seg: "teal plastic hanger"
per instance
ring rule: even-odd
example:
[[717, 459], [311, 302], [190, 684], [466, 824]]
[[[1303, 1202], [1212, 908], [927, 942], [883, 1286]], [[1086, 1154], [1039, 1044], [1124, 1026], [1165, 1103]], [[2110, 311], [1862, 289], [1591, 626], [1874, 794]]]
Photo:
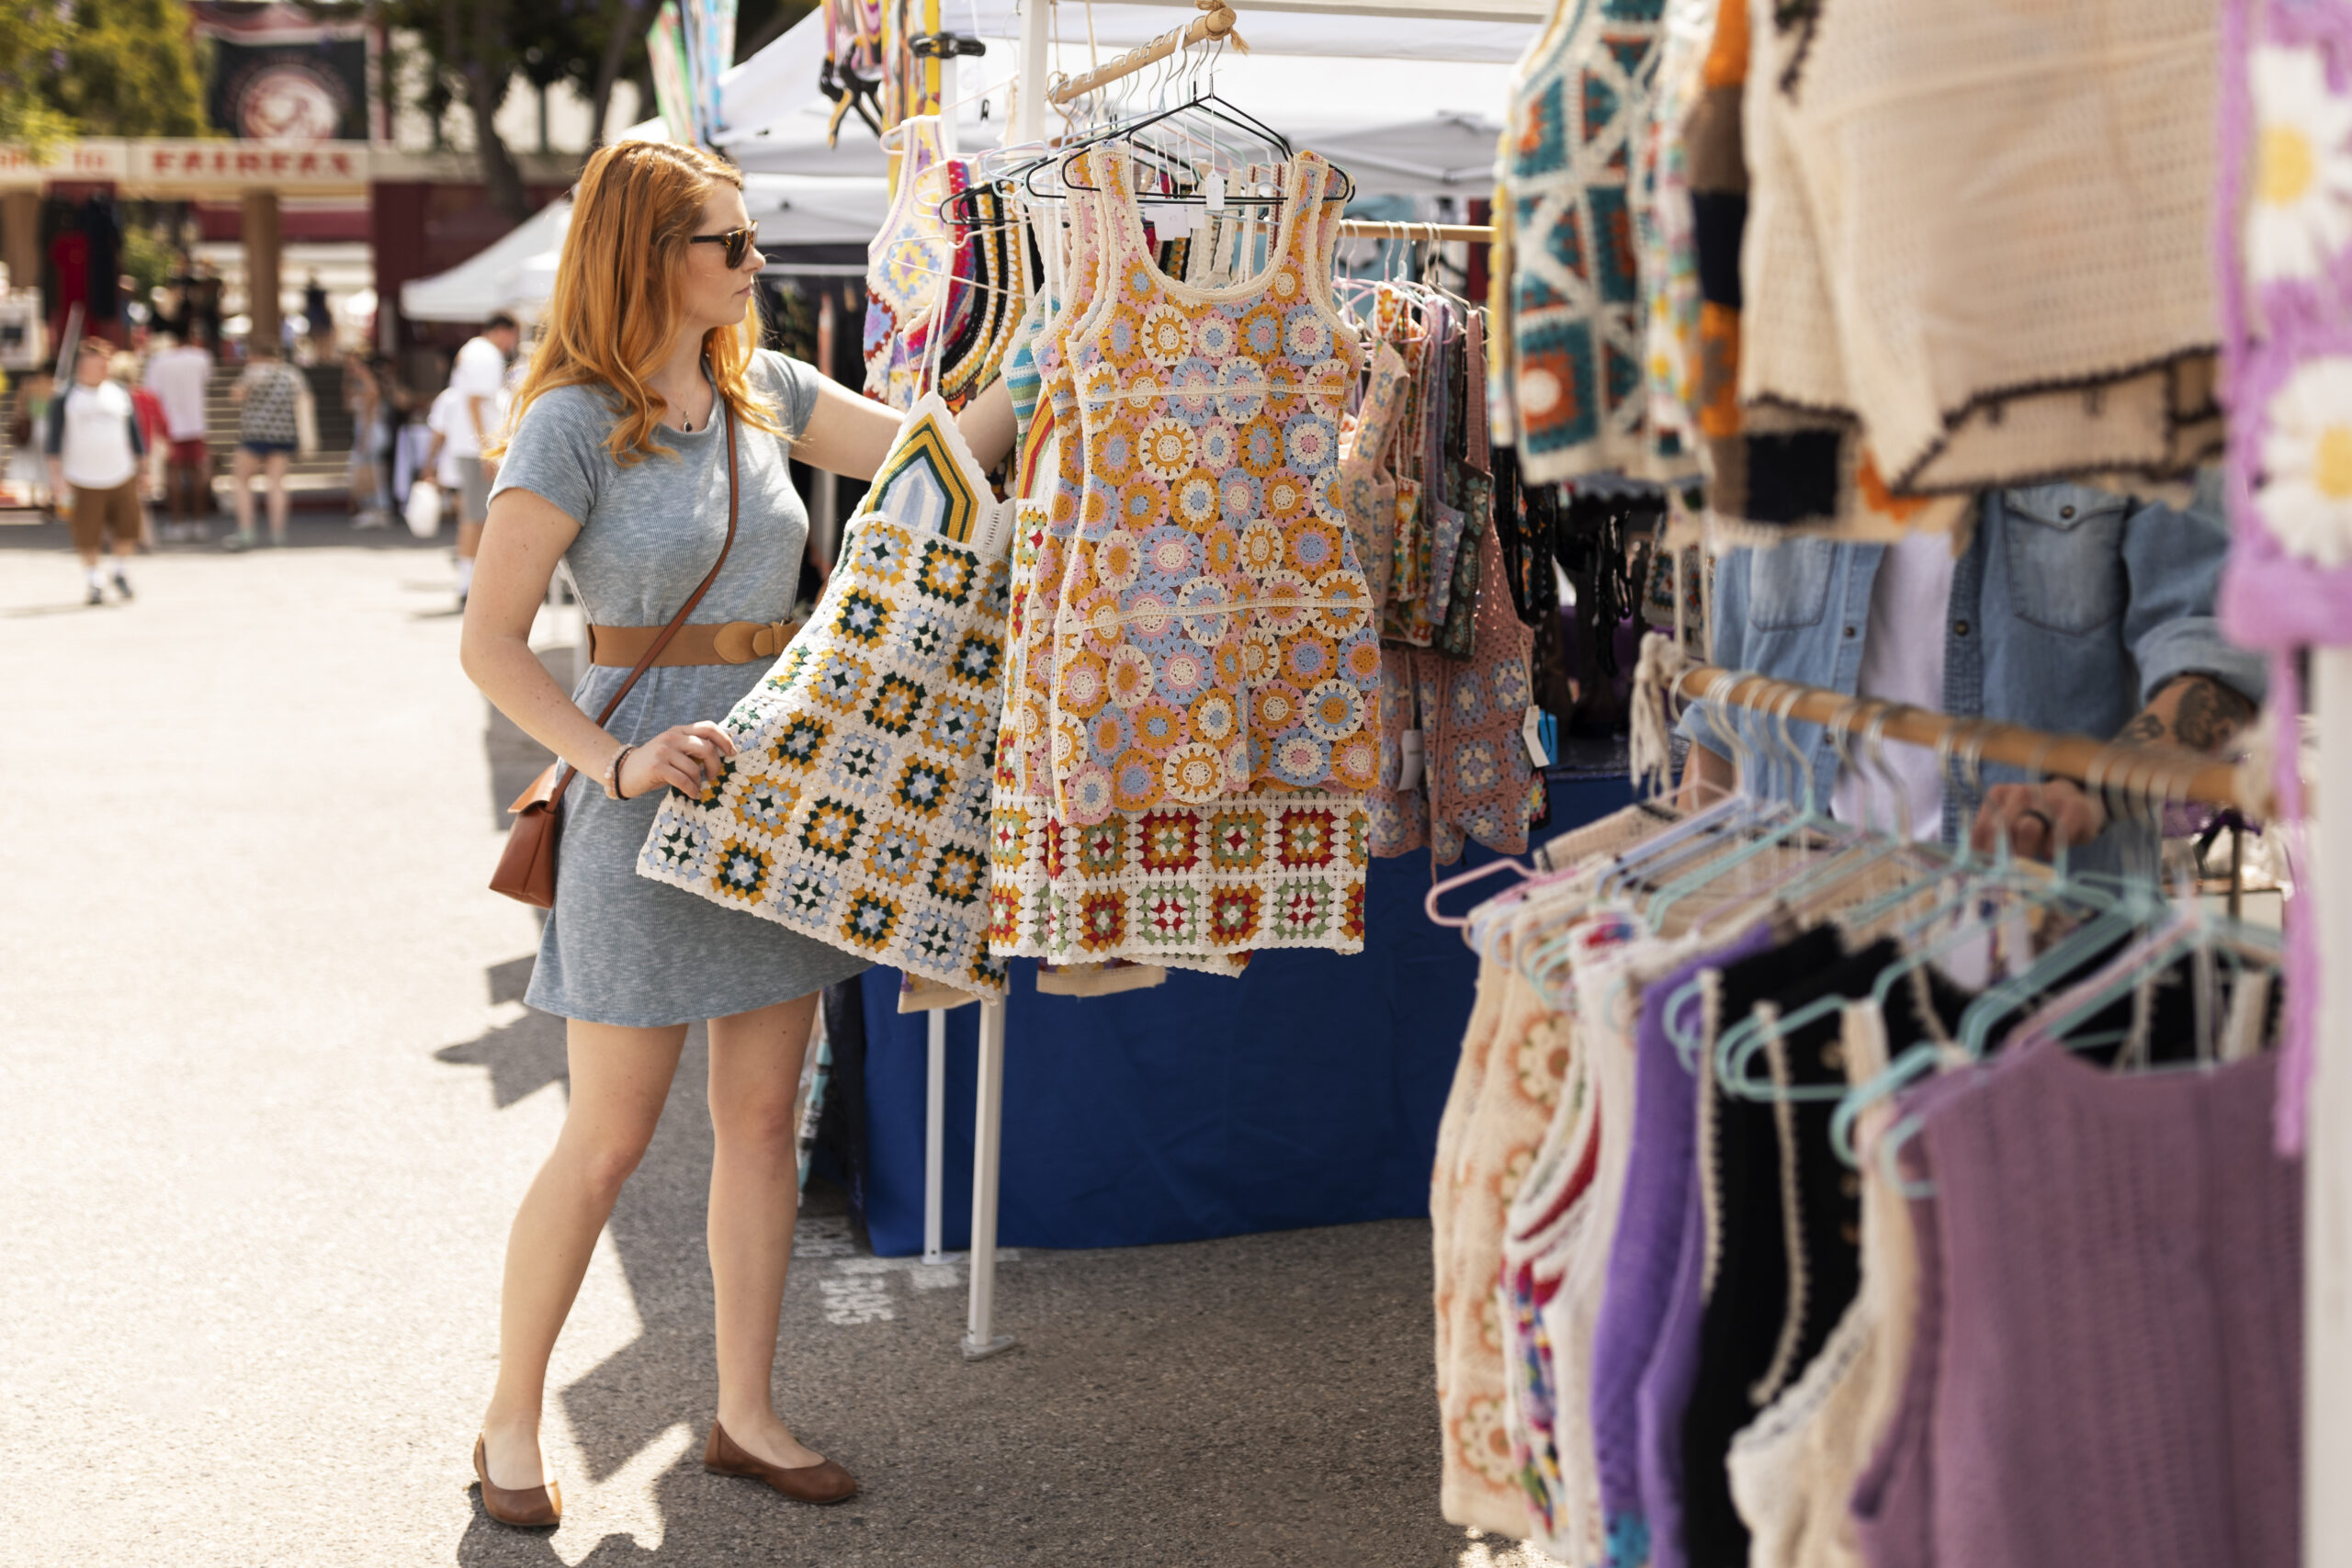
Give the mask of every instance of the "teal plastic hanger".
[[1779, 705], [1764, 709], [1776, 722], [1775, 735], [1791, 759], [1788, 778], [1795, 808], [1748, 843], [1655, 890], [1645, 909], [1646, 919], [1652, 929], [1660, 929], [1674, 906], [1691, 893], [1708, 886], [1805, 832], [1838, 831], [1839, 826], [1818, 807], [1811, 761], [1795, 743], [1788, 723], [1804, 692], [1789, 686], [1774, 700]]
[[[1898, 705], [1851, 697], [1826, 726], [1842, 769], [1852, 769], [1862, 789], [1862, 827], [1835, 824], [1838, 829], [1853, 833], [1860, 854], [1839, 853], [1821, 867], [1803, 868], [1785, 885], [1770, 891], [1783, 903], [1792, 907], [1879, 863], [1885, 855], [1920, 852], [1925, 847], [1880, 834], [1870, 826], [1876, 818], [1871, 768], [1884, 768], [1883, 731]], [[1694, 976], [1670, 998], [1666, 1012], [1666, 1029], [1686, 1068], [1697, 1073], [1704, 1046], [1697, 1033], [1702, 1015], [1696, 1007], [1702, 980]], [[1857, 759], [1848, 746], [1855, 716], [1874, 708], [1860, 728], [1864, 759]], [[1899, 784], [1889, 776], [1898, 826], [1908, 827]], [[1807, 769], [1808, 798], [1812, 781]]]

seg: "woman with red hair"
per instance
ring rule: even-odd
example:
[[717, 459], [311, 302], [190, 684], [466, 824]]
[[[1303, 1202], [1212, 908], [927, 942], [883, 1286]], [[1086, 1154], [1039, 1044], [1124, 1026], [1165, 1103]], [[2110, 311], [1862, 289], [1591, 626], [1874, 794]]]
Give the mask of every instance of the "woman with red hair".
[[[560, 1137], [526, 1195], [510, 1236], [502, 1298], [500, 1371], [475, 1457], [487, 1512], [510, 1525], [554, 1525], [561, 1502], [538, 1439], [547, 1365], [603, 1225], [654, 1131], [691, 1021], [707, 1020], [714, 1148], [707, 1241], [715, 1289], [718, 1399], [704, 1462], [804, 1501], [840, 1502], [856, 1490], [847, 1471], [798, 1444], [773, 1408], [770, 1381], [797, 1201], [794, 1104], [818, 992], [865, 966], [848, 953], [635, 874], [635, 862], [665, 788], [700, 794], [736, 750], [718, 723], [771, 666], [717, 633], [726, 623], [783, 623], [797, 582], [808, 523], [787, 461], [869, 479], [899, 429], [900, 416], [760, 345], [754, 282], [763, 263], [736, 170], [697, 149], [631, 141], [597, 152], [582, 176], [540, 341], [520, 389], [493, 491], [462, 637], [465, 670], [498, 708], [601, 790], [572, 788], [563, 806], [557, 892], [526, 1001], [569, 1020], [570, 1103]], [[526, 639], [558, 560], [568, 562], [594, 631], [591, 671], [569, 695], [549, 676]], [[1010, 401], [1001, 387], [974, 403], [960, 422], [973, 453], [992, 467], [1012, 446]], [[602, 726], [594, 718], [726, 548], [723, 565], [679, 632]]]

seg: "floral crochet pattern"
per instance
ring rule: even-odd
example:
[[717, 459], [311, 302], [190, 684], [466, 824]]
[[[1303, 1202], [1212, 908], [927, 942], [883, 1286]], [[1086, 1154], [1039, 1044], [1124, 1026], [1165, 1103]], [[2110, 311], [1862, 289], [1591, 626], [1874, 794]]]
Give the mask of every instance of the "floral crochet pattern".
[[1328, 299], [1329, 259], [1319, 254], [1320, 211], [1330, 166], [1303, 152], [1286, 169], [1284, 219], [1272, 260], [1260, 278], [1229, 290], [1193, 289], [1161, 274], [1146, 246], [1123, 155], [1108, 158], [1101, 201], [1107, 296], [1068, 342], [1080, 429], [1085, 468], [1080, 523], [1056, 608], [1050, 744], [1056, 798], [1060, 811], [1081, 824], [1172, 804], [1200, 806], [1262, 785], [1361, 792], [1377, 776], [1377, 747], [1370, 728], [1378, 684], [1378, 649], [1368, 589], [1339, 499], [1339, 420], [1356, 369], [1354, 350]]

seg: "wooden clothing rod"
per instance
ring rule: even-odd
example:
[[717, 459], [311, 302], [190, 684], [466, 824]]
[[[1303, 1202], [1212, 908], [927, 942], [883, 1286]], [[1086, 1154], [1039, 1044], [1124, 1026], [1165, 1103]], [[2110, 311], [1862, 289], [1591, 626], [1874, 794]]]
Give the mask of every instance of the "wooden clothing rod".
[[2095, 778], [2102, 787], [2158, 799], [2181, 799], [2240, 807], [2235, 767], [2225, 761], [2189, 761], [2149, 748], [2105, 743], [2084, 736], [2058, 735], [1996, 721], [1955, 717], [1912, 706], [1872, 699], [1853, 699], [1827, 690], [1710, 666], [1690, 668], [1675, 684], [1686, 699], [1719, 702], [1858, 733], [1875, 732], [1888, 739], [1932, 747], [1949, 739], [1950, 755], [1964, 763], [1971, 758], [2087, 783]]
[[1175, 29], [1093, 70], [1048, 89], [1047, 100], [1056, 106], [1066, 105], [1119, 79], [1134, 73], [1196, 42], [1224, 39], [1232, 33], [1238, 17], [1233, 9], [1220, 0], [1214, 0], [1214, 7], [1182, 29]]
[[1341, 220], [1339, 231], [1342, 238], [1372, 238], [1442, 243], [1493, 243], [1497, 234], [1493, 226], [1412, 222], [1349, 219]]

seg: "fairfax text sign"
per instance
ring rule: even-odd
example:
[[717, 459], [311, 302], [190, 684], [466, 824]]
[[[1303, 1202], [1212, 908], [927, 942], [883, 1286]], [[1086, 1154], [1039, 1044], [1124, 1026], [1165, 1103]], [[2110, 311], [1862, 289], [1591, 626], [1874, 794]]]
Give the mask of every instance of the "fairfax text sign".
[[300, 146], [274, 146], [226, 140], [132, 140], [90, 139], [54, 146], [46, 159], [36, 160], [22, 147], [0, 145], [0, 186], [38, 186], [52, 181], [111, 181], [133, 191], [243, 187], [300, 190], [365, 186], [369, 176], [369, 148], [360, 142], [327, 142]]

